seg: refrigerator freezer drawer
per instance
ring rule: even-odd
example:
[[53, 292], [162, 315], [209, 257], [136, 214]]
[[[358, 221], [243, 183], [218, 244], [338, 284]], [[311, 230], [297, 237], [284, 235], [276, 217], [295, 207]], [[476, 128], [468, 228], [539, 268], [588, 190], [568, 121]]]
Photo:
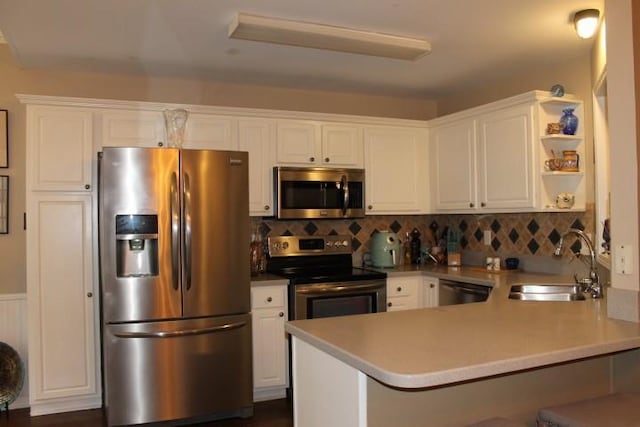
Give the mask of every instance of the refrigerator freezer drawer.
[[199, 420], [252, 415], [251, 314], [233, 316], [169, 321], [106, 325], [104, 331], [106, 391], [105, 403], [109, 425], [134, 424], [184, 419]]

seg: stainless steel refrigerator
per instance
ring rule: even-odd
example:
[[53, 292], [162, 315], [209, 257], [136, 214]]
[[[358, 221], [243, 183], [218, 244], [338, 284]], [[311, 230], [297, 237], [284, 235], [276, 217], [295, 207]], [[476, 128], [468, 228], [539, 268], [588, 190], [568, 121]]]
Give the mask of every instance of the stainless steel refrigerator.
[[99, 155], [99, 203], [101, 296], [105, 405], [109, 425], [134, 424], [174, 420], [193, 421], [238, 416], [247, 417], [253, 414], [251, 344], [248, 188], [248, 155], [244, 152], [188, 150], [165, 148], [104, 148]]

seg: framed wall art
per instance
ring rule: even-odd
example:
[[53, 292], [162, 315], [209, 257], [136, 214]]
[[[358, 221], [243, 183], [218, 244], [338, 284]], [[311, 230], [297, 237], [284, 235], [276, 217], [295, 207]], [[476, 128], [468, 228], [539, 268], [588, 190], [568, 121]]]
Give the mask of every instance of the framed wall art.
[[8, 110], [0, 110], [0, 168], [8, 168]]
[[0, 175], [0, 234], [8, 234], [8, 230], [9, 224], [8, 220], [9, 210], [9, 176], [4, 175]]

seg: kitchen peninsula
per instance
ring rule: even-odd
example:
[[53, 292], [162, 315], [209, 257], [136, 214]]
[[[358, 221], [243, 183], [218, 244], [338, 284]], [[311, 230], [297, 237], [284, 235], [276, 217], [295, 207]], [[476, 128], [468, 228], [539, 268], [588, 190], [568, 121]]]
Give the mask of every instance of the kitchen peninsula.
[[524, 422], [532, 422], [539, 407], [620, 391], [638, 390], [640, 383], [640, 325], [606, 318], [606, 300], [591, 300], [570, 302], [540, 302], [512, 300], [507, 297], [512, 283], [570, 283], [571, 278], [540, 274], [511, 273], [491, 274], [472, 268], [429, 267], [415, 270], [390, 273], [390, 277], [401, 275], [426, 275], [443, 279], [464, 280], [494, 286], [488, 302], [403, 311], [287, 322], [286, 329], [293, 337], [294, 419], [297, 426], [449, 426], [462, 425], [494, 416], [504, 416]]

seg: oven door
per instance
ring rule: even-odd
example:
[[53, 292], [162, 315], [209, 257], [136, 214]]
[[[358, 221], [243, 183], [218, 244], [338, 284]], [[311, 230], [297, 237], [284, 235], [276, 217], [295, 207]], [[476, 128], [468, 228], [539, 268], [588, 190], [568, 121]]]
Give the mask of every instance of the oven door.
[[296, 320], [379, 312], [386, 311], [386, 280], [351, 281], [327, 283], [295, 285], [294, 305], [292, 318]]
[[284, 219], [338, 218], [364, 217], [364, 171], [360, 169], [299, 168], [285, 167], [275, 167], [274, 172], [274, 177], [276, 208], [276, 217]]

